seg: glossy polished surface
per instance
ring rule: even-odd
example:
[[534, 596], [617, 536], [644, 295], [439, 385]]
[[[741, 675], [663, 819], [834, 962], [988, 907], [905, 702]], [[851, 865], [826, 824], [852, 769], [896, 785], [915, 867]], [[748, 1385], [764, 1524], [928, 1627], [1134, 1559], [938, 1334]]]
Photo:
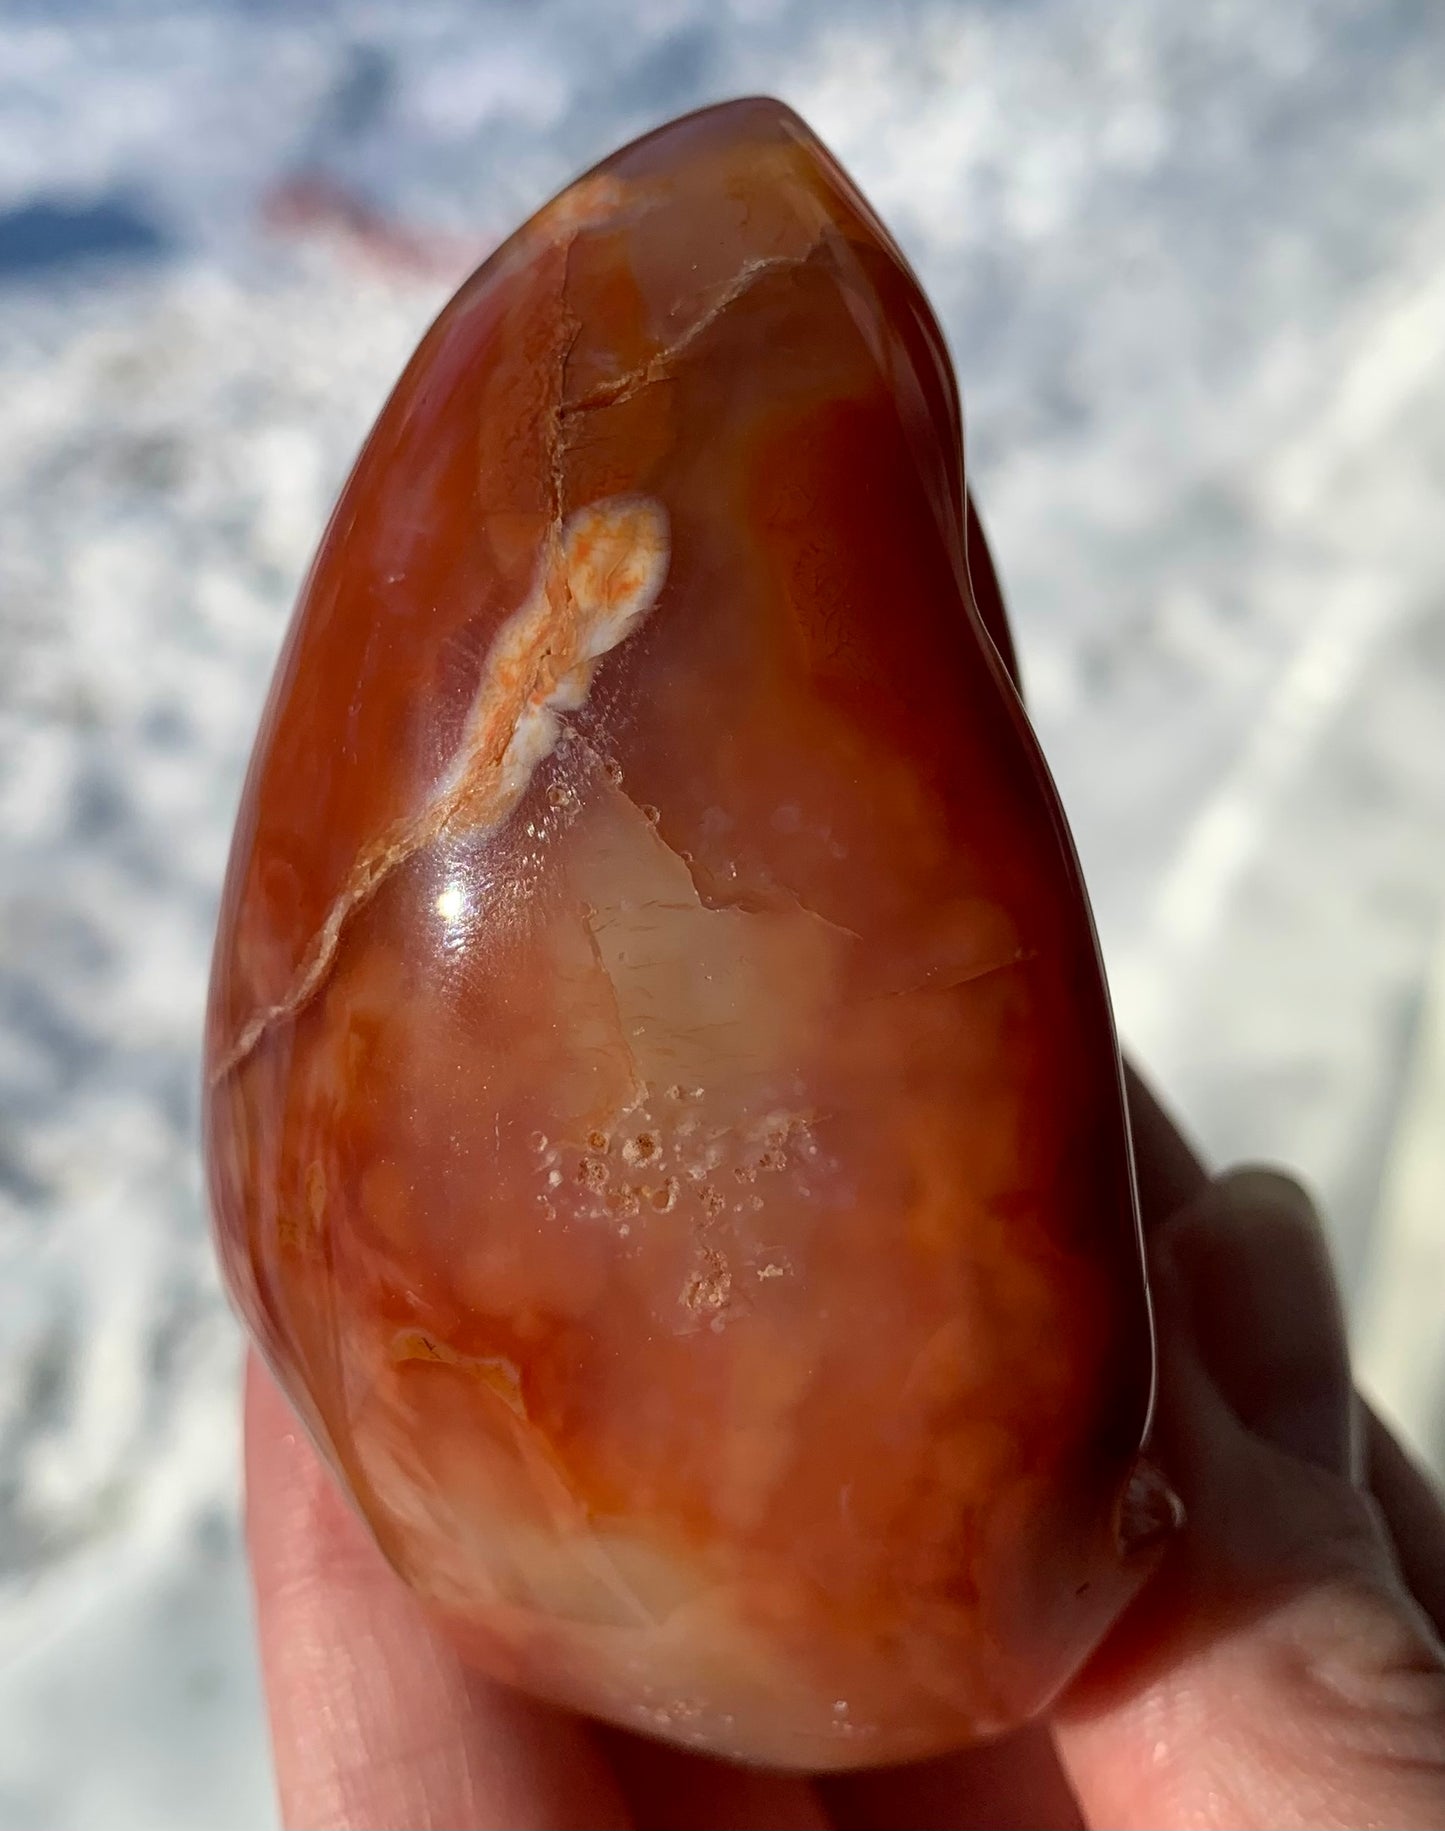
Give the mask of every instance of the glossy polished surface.
[[1002, 660], [1002, 614], [962, 486], [957, 394], [933, 317], [888, 237], [819, 144], [778, 104], [750, 101], [689, 118], [621, 152], [544, 209], [465, 286], [427, 337], [375, 428], [324, 540], [276, 679], [238, 826], [212, 983], [207, 1138], [213, 1207], [228, 1280], [268, 1357], [395, 1564], [484, 1667], [584, 1710], [741, 1758], [809, 1768], [901, 1759], [1008, 1727], [1046, 1705], [1136, 1586], [1120, 1518], [1147, 1411], [1152, 1361], [1116, 1050], [1085, 898], [1057, 802]]

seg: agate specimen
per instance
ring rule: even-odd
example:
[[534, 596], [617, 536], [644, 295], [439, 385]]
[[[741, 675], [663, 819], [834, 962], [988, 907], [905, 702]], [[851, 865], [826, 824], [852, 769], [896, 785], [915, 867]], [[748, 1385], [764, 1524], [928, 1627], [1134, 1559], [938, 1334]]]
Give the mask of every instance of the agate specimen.
[[468, 281], [425, 338], [366, 443], [307, 581], [256, 746], [225, 893], [209, 1014], [207, 1157], [225, 1274], [260, 1347], [389, 1558], [480, 1667], [544, 1696], [628, 1726], [757, 1763], [816, 1769], [904, 1759], [1008, 1728], [1049, 1703], [1143, 1577], [1133, 1546], [1153, 1359], [1116, 1044], [1084, 891], [1057, 800], [1011, 680], [997, 591], [962, 487], [959, 403], [939, 328], [898, 250], [835, 162], [788, 109], [752, 100], [687, 118], [622, 150], [545, 207]]

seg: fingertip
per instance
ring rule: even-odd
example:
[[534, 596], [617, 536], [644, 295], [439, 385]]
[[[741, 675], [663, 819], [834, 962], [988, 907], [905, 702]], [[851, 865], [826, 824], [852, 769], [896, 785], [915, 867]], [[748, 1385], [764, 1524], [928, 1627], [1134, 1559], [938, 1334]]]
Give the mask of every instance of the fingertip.
[[247, 1354], [243, 1378], [243, 1426], [246, 1524], [249, 1533], [264, 1524], [266, 1505], [273, 1487], [284, 1483], [287, 1472], [305, 1471], [314, 1459], [303, 1440], [300, 1425], [287, 1400], [253, 1347]]
[[1296, 1178], [1264, 1165], [1240, 1168], [1220, 1178], [1160, 1230], [1151, 1244], [1152, 1266], [1158, 1288], [1160, 1333], [1186, 1329], [1213, 1384], [1244, 1428], [1278, 1448], [1357, 1482], [1361, 1456], [1345, 1319], [1325, 1231], [1313, 1200]]
[[1445, 1492], [1402, 1446], [1381, 1418], [1366, 1406], [1363, 1419], [1370, 1489], [1383, 1516], [1402, 1578], [1429, 1619], [1437, 1635], [1445, 1643]]
[[1126, 1060], [1124, 1075], [1140, 1209], [1145, 1232], [1150, 1234], [1197, 1197], [1208, 1184], [1208, 1176], [1199, 1155], [1173, 1117], [1135, 1067]]
[[1162, 1557], [1168, 1543], [1185, 1523], [1186, 1511], [1182, 1499], [1158, 1464], [1142, 1454], [1137, 1459], [1119, 1500], [1115, 1522], [1115, 1537], [1121, 1558], [1135, 1562]]
[[1059, 1742], [1090, 1822], [1130, 1825], [1445, 1824], [1445, 1670], [1427, 1624], [1394, 1571], [1374, 1507], [1354, 1481], [1353, 1399], [1342, 1311], [1322, 1225], [1308, 1193], [1280, 1171], [1253, 1167], [1221, 1179], [1159, 1229], [1150, 1244], [1160, 1343], [1159, 1449], [1189, 1508], [1189, 1519], [1148, 1587], [1059, 1712]]
[[264, 1656], [284, 1660], [289, 1649], [272, 1645], [277, 1618], [282, 1636], [294, 1639], [298, 1619], [309, 1619], [312, 1594], [322, 1598], [354, 1581], [363, 1586], [394, 1581], [365, 1527], [348, 1504], [282, 1389], [255, 1351], [250, 1352], [244, 1378], [244, 1522]]
[[1275, 1214], [1304, 1222], [1318, 1223], [1318, 1207], [1307, 1187], [1293, 1172], [1282, 1166], [1260, 1161], [1233, 1166], [1216, 1178], [1213, 1187], [1224, 1204], [1242, 1214]]
[[283, 1824], [359, 1831], [373, 1826], [450, 1827], [626, 1826], [630, 1817], [588, 1728], [568, 1716], [471, 1672], [387, 1563], [271, 1375], [253, 1354], [245, 1376], [247, 1525], [262, 1666]]

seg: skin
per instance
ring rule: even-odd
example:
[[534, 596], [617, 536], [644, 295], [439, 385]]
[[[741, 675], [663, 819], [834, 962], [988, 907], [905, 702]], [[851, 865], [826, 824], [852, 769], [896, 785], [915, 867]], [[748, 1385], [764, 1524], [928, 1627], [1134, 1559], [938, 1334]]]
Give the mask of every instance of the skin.
[[819, 1782], [734, 1769], [578, 1721], [466, 1673], [369, 1542], [259, 1363], [248, 1369], [246, 1403], [247, 1521], [282, 1816], [287, 1827], [509, 1827], [900, 1827], [1276, 1827], [1445, 1827], [1445, 1512], [1428, 1482], [1353, 1391], [1340, 1301], [1318, 1217], [1298, 1184], [1271, 1170], [1240, 1170], [1213, 1181], [1138, 1079], [1129, 1087], [1159, 1321], [1161, 1369], [1155, 1446], [1188, 1511], [1154, 1579], [1044, 1726], [939, 1761]]

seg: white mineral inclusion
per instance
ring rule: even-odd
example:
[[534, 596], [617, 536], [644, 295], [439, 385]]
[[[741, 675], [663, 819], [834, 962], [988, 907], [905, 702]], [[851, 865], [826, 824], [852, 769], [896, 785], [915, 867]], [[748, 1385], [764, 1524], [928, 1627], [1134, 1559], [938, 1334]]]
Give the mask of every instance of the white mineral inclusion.
[[[666, 510], [655, 499], [637, 495], [606, 498], [574, 513], [551, 538], [532, 592], [494, 638], [461, 743], [437, 800], [459, 797], [461, 821], [447, 820], [470, 828], [498, 825], [517, 803], [539, 765], [557, 743], [560, 713], [578, 709], [586, 700], [598, 661], [628, 637], [653, 608], [667, 574], [671, 548]], [[510, 726], [498, 764], [490, 763]]]

